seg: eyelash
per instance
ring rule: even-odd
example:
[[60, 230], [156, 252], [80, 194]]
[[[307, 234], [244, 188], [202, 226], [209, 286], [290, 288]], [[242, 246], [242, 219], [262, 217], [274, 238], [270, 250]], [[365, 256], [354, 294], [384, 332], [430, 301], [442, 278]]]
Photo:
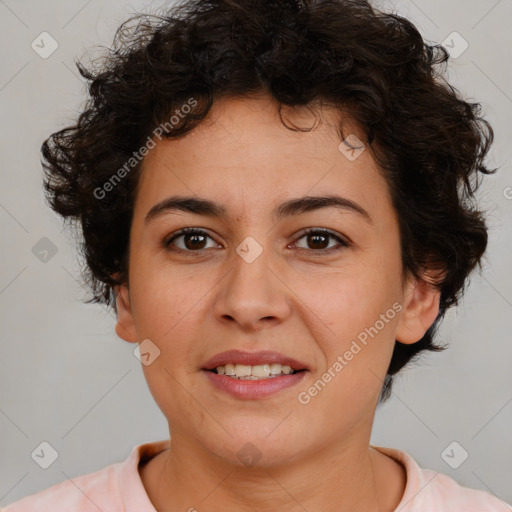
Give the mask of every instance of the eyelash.
[[[313, 255], [317, 255], [330, 254], [352, 246], [348, 241], [331, 231], [323, 228], [307, 228], [297, 240], [297, 241], [311, 234], [317, 234], [335, 239], [339, 242], [338, 246], [333, 247], [326, 249], [307, 249], [299, 248], [298, 251], [302, 252], [306, 252]], [[164, 245], [166, 249], [173, 251], [185, 253], [200, 253], [206, 249], [188, 250], [177, 248], [171, 248], [171, 243], [178, 238], [185, 235], [203, 235], [213, 240], [213, 238], [204, 231], [196, 228], [184, 228], [177, 233], [175, 233], [171, 238], [164, 240]]]

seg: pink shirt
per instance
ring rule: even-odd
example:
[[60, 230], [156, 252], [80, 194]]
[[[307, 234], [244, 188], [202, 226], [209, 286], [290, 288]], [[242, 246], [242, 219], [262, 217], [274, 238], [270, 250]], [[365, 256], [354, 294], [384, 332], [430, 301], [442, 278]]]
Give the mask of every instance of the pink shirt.
[[[125, 461], [113, 464], [95, 472], [67, 480], [17, 501], [0, 510], [0, 512], [98, 512], [99, 509], [105, 512], [156, 512], [145, 490], [138, 471], [139, 460], [145, 461], [170, 446], [168, 440], [136, 445]], [[430, 470], [421, 469], [410, 455], [397, 449], [373, 447], [377, 450], [395, 459], [405, 467], [407, 479], [404, 495], [395, 512], [512, 512], [512, 507], [487, 492], [462, 487], [447, 475]]]

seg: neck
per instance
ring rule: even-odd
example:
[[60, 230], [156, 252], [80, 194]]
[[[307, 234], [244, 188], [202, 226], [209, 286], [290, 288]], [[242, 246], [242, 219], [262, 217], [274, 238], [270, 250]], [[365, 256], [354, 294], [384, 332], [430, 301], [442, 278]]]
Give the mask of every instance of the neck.
[[368, 443], [347, 442], [340, 445], [330, 445], [324, 449], [287, 463], [261, 468], [235, 465], [217, 457], [178, 433], [173, 433], [170, 449], [159, 454], [140, 469], [141, 478], [150, 499], [158, 512], [169, 512], [207, 508], [210, 512], [232, 509], [242, 512], [252, 511], [257, 507], [260, 512], [270, 512], [278, 509], [283, 512], [301, 509], [330, 511], [351, 510], [364, 510], [370, 512], [383, 512], [394, 509], [401, 499], [405, 485], [405, 475], [402, 467], [384, 455], [369, 448]]

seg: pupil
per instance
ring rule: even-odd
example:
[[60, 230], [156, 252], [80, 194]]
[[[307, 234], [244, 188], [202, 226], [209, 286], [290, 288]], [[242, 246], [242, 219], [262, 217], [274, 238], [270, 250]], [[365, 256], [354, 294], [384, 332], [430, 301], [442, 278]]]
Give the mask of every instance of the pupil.
[[[198, 242], [200, 246], [201, 242], [204, 243], [204, 236], [199, 234], [189, 234], [185, 236], [185, 244], [188, 249], [201, 248], [203, 248], [197, 245], [197, 239], [202, 238], [203, 240]], [[192, 240], [195, 240], [191, 242], [193, 243], [192, 244], [188, 243]]]
[[[315, 235], [310, 235], [310, 240], [315, 240], [316, 238], [317, 242], [319, 238], [323, 239], [324, 241], [323, 245], [321, 242], [322, 247], [312, 247], [315, 249], [321, 248], [325, 248], [326, 246], [325, 242], [327, 239], [328, 238], [324, 235], [318, 234], [313, 234]], [[313, 242], [313, 245], [315, 245], [315, 242]]]

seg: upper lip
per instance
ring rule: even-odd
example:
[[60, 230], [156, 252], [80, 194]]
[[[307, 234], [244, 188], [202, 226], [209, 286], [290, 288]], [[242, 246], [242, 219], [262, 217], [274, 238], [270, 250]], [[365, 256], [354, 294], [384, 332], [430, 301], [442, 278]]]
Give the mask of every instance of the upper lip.
[[204, 364], [203, 369], [207, 370], [211, 370], [219, 366], [223, 366], [228, 363], [249, 365], [253, 366], [265, 364], [278, 364], [290, 366], [294, 370], [307, 370], [307, 365], [297, 360], [274, 351], [247, 352], [238, 350], [229, 350], [215, 355]]

